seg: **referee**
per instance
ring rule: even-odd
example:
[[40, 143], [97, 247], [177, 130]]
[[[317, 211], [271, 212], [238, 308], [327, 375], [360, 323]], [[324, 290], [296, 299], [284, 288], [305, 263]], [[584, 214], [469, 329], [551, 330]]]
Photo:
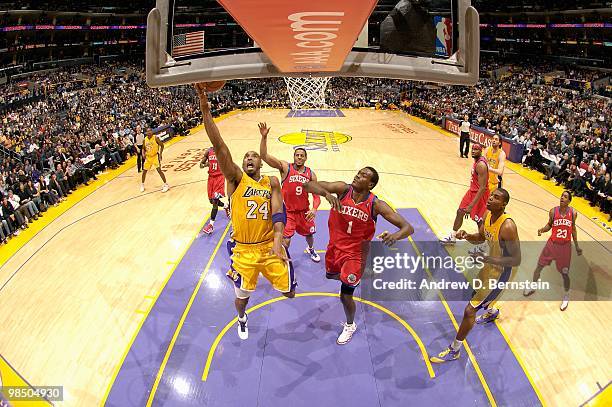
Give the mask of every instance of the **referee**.
[[137, 152], [137, 168], [139, 173], [142, 171], [143, 167], [142, 155], [142, 151], [144, 140], [144, 134], [142, 130], [141, 126], [137, 126], [136, 130], [136, 134], [135, 141]]
[[461, 123], [460, 128], [460, 156], [463, 158], [468, 158], [468, 156], [470, 145], [470, 137], [469, 133], [470, 127], [469, 117], [470, 116], [466, 115]]

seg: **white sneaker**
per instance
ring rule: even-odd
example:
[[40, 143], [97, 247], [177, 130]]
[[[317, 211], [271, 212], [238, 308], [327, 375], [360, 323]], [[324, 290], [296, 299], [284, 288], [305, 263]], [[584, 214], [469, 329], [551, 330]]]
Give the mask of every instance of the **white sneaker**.
[[140, 192], [144, 192], [145, 191], [145, 187], [143, 182], [140, 187]]
[[238, 320], [237, 328], [238, 330], [238, 335], [241, 340], [245, 340], [248, 339], [248, 316], [245, 312], [245, 318], [246, 318], [244, 322], [240, 322], [242, 321]]
[[316, 263], [320, 262], [321, 259], [319, 255], [313, 247], [313, 249], [309, 248], [307, 250], [310, 255], [311, 260]]
[[484, 256], [488, 253], [488, 246], [486, 243], [482, 243], [477, 245], [473, 248], [468, 251], [468, 254], [473, 257]]
[[449, 245], [455, 244], [456, 243], [456, 239], [454, 235], [451, 233], [449, 233], [449, 235], [443, 238], [439, 239], [439, 242], [443, 244], [444, 245], [448, 244]]
[[356, 323], [350, 324], [344, 322], [343, 326], [343, 330], [341, 334], [339, 336], [337, 340], [337, 344], [342, 345], [344, 345], [348, 343], [351, 339], [353, 335], [357, 328], [357, 327]]
[[168, 191], [169, 189], [169, 185], [166, 183], [165, 183], [162, 188], [161, 192], [164, 193]]
[[569, 294], [565, 294], [562, 301], [560, 308], [561, 311], [565, 311], [567, 308], [569, 304]]
[[527, 297], [530, 296], [535, 293], [535, 289], [533, 289], [525, 288], [523, 292], [523, 296]]

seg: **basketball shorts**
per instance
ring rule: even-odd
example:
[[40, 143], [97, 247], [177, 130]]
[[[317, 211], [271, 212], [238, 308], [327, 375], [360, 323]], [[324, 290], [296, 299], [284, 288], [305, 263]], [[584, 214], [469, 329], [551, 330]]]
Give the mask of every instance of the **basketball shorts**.
[[211, 177], [209, 175], [207, 186], [207, 191], [209, 200], [214, 199], [216, 194], [222, 197], [226, 196], [225, 195], [225, 179], [223, 175], [219, 176], [215, 176]]
[[[487, 209], [486, 204], [489, 197], [489, 193], [485, 192], [478, 202], [477, 201], [472, 210], [470, 216], [475, 222], [479, 222], [482, 220]], [[468, 207], [473, 200], [477, 193], [477, 191], [468, 190], [464, 196], [460, 204], [459, 208], [464, 209]]]
[[306, 219], [306, 215], [307, 211], [287, 211], [287, 221], [285, 227], [283, 236], [286, 238], [291, 238], [296, 232], [302, 236], [307, 236], [316, 233], [316, 229], [314, 219], [310, 220], [310, 221]]
[[538, 265], [543, 266], [549, 266], [554, 260], [556, 265], [557, 271], [562, 272], [564, 269], [569, 270], [571, 259], [571, 242], [556, 243], [549, 239], [546, 244], [538, 260]]
[[249, 292], [255, 291], [260, 273], [268, 280], [275, 289], [283, 293], [294, 290], [297, 284], [293, 267], [291, 262], [285, 262], [272, 253], [273, 241], [253, 245], [245, 244], [235, 243], [231, 249], [228, 244], [228, 251], [231, 250], [230, 269], [226, 275], [234, 282], [236, 287]]
[[[496, 280], [497, 282], [506, 283], [512, 278], [512, 268], [510, 267], [501, 268], [487, 264], [485, 264], [475, 281], [472, 281], [472, 286], [474, 289], [470, 303], [476, 310], [487, 308], [495, 302], [503, 290], [492, 284], [490, 280]], [[476, 282], [478, 282], [479, 286], [476, 286]]]
[[358, 253], [354, 253], [344, 251], [330, 244], [327, 248], [325, 256], [326, 274], [339, 274], [341, 282], [350, 287], [357, 287], [360, 283], [365, 267], [365, 259], [367, 256], [360, 252]]
[[156, 169], [160, 167], [159, 157], [156, 155], [152, 157], [146, 157], [144, 163], [143, 168], [148, 171], [154, 169]]

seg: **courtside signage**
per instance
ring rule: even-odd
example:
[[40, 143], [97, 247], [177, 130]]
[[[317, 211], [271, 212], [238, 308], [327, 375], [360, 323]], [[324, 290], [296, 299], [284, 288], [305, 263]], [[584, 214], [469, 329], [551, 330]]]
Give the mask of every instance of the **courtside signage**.
[[327, 72], [340, 70], [378, 0], [311, 0], [304, 2], [281, 0], [218, 0], [221, 5], [226, 9], [270, 59], [281, 72]]

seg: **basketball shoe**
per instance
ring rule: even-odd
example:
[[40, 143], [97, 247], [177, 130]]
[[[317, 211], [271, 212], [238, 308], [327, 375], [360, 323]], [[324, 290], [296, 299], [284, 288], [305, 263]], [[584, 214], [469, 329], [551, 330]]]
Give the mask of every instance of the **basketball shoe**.
[[499, 309], [493, 308], [491, 308], [481, 315], [476, 318], [476, 323], [479, 324], [485, 324], [493, 321], [498, 318], [500, 313]]
[[449, 346], [448, 348], [438, 354], [438, 355], [430, 357], [430, 361], [434, 363], [442, 363], [454, 360], [457, 360], [460, 356], [460, 350], [455, 351]]
[[452, 245], [456, 243], [456, 240], [455, 233], [451, 232], [449, 235], [443, 238], [439, 239], [439, 242], [444, 245]]
[[214, 227], [213, 225], [209, 223], [202, 229], [202, 233], [208, 234], [209, 235], [213, 233]]
[[248, 339], [248, 315], [245, 313], [244, 321], [241, 321], [239, 317], [238, 320], [237, 329], [238, 331], [238, 335], [241, 340], [245, 340]]
[[310, 256], [311, 260], [316, 263], [320, 262], [321, 259], [319, 255], [314, 248], [308, 248], [307, 251]]
[[353, 322], [352, 324], [344, 323], [343, 326], [343, 330], [341, 334], [339, 336], [337, 340], [337, 344], [342, 345], [344, 345], [348, 343], [351, 339], [353, 335], [357, 328], [357, 324]]

